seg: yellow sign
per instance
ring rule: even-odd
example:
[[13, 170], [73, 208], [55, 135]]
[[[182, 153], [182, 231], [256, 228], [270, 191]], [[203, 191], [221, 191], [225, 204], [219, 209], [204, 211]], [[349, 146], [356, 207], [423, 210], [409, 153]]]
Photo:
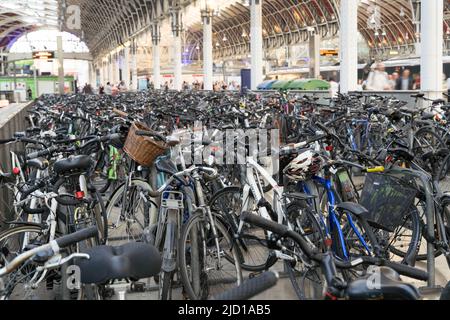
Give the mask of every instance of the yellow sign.
[[55, 56], [54, 52], [50, 51], [41, 51], [37, 52], [33, 52], [33, 59], [46, 60], [50, 59], [54, 59], [55, 57]]
[[320, 50], [320, 52], [321, 56], [325, 56], [330, 57], [337, 56], [339, 55], [339, 51], [336, 49], [324, 49]]

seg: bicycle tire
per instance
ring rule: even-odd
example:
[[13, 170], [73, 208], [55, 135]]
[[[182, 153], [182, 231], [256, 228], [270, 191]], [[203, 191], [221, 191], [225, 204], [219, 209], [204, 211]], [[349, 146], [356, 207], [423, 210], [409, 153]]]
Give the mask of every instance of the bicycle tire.
[[[121, 218], [120, 216], [117, 217], [113, 216], [113, 210], [116, 208], [120, 208], [124, 205], [123, 203], [123, 194], [125, 191], [125, 184], [121, 184], [113, 193], [108, 201], [106, 208], [106, 213], [108, 221], [108, 243], [115, 241], [128, 241], [132, 238], [134, 238], [130, 240], [136, 240], [132, 234], [129, 234], [128, 230], [125, 230], [125, 234], [121, 236], [116, 236], [116, 232], [113, 230], [117, 230], [117, 226], [115, 226], [113, 222], [119, 223]], [[139, 235], [135, 236], [141, 238], [137, 240], [142, 240], [143, 235], [145, 228], [155, 223], [156, 221], [157, 211], [153, 204], [150, 208], [150, 212], [143, 212], [142, 221], [136, 223], [141, 225], [142, 233]], [[152, 191], [151, 187], [146, 181], [135, 179], [131, 181], [131, 187], [138, 187], [145, 191]], [[125, 242], [119, 242], [123, 244]]]
[[[215, 285], [213, 289], [210, 284], [219, 284], [219, 280], [210, 277], [213, 272], [218, 270], [201, 270], [199, 277], [202, 287], [198, 293], [195, 292], [189, 276], [190, 260], [186, 257], [192, 252], [192, 248], [186, 245], [192, 241], [187, 241], [191, 232], [195, 235], [208, 233], [208, 237], [212, 237], [212, 233], [208, 228], [209, 218], [205, 217], [201, 213], [193, 215], [183, 227], [179, 245], [179, 268], [182, 282], [187, 296], [192, 300], [204, 300], [227, 290], [232, 287], [239, 286], [242, 282], [242, 276], [240, 264], [235, 262], [239, 260], [238, 247], [233, 245], [233, 239], [228, 233], [228, 231], [219, 220], [215, 219], [216, 229], [219, 235], [227, 241], [229, 248], [220, 248], [223, 253], [228, 256], [223, 260], [230, 262], [227, 265], [231, 271], [236, 273], [236, 278], [224, 279], [231, 286], [226, 286], [221, 290]], [[215, 251], [215, 243], [212, 238], [204, 238], [202, 244], [209, 243]], [[199, 252], [208, 252], [208, 246], [200, 248]], [[206, 257], [202, 257], [199, 262], [207, 260]], [[199, 227], [199, 233], [193, 227]], [[208, 284], [210, 279], [217, 281], [212, 281]]]
[[[237, 228], [239, 224], [239, 216], [242, 209], [242, 201], [240, 201], [240, 208], [234, 207], [229, 199], [231, 198], [225, 199], [223, 206], [219, 206], [218, 202], [220, 198], [230, 195], [232, 200], [236, 199], [241, 200], [242, 196], [242, 188], [236, 187], [227, 187], [216, 193], [210, 200], [209, 205], [212, 211], [222, 216], [222, 221], [229, 231], [230, 236], [234, 237], [237, 231]], [[241, 265], [242, 269], [252, 272], [259, 272], [264, 270], [276, 263], [267, 264], [270, 252], [266, 247], [255, 240], [248, 239], [246, 242], [251, 244], [253, 250], [248, 250], [248, 248], [244, 248], [244, 243], [238, 239], [237, 244], [239, 245], [242, 256]], [[254, 234], [262, 234], [266, 237], [267, 232], [262, 229], [254, 228]], [[259, 252], [262, 252], [260, 258], [254, 258], [253, 255], [259, 255]], [[234, 212], [228, 212], [228, 208], [232, 208]], [[254, 264], [250, 262], [254, 260]], [[239, 204], [235, 203], [236, 207]]]
[[[5, 244], [8, 238], [17, 235], [23, 240], [25, 234], [35, 233], [40, 236], [44, 236], [44, 242], [47, 243], [48, 241], [48, 237], [45, 233], [46, 229], [41, 226], [33, 225], [24, 225], [20, 226], [12, 227], [0, 233], [0, 252], [10, 252], [11, 254], [12, 250], [7, 249]], [[20, 299], [24, 299], [26, 296], [24, 293], [25, 290], [21, 290], [20, 294], [14, 296]], [[15, 283], [11, 289], [9, 294], [8, 299], [10, 299], [13, 292], [18, 284], [19, 283]], [[3, 266], [4, 262], [0, 261], [0, 267]], [[15, 272], [24, 272], [18, 269], [19, 270]], [[24, 235], [20, 236], [22, 232]], [[12, 257], [7, 260], [10, 261]], [[21, 247], [24, 244], [20, 244]], [[17, 254], [21, 254], [18, 251]], [[59, 294], [58, 292], [54, 294]], [[14, 272], [10, 274], [14, 274]], [[40, 284], [43, 285], [43, 283]]]

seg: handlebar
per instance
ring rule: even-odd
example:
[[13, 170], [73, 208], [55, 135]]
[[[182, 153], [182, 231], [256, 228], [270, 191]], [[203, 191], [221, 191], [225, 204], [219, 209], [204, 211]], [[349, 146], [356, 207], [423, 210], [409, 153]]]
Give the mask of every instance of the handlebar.
[[60, 149], [56, 146], [53, 146], [49, 148], [41, 151], [30, 153], [31, 154], [27, 155], [26, 160], [30, 160], [51, 155]]
[[85, 240], [98, 236], [98, 229], [96, 226], [92, 226], [87, 228], [68, 235], [62, 237], [55, 240], [59, 247], [61, 248], [65, 248]]
[[29, 259], [42, 252], [52, 251], [54, 254], [58, 254], [61, 248], [65, 248], [72, 245], [87, 239], [95, 237], [98, 235], [98, 231], [97, 227], [93, 226], [62, 237], [44, 245], [38, 247], [25, 252], [18, 256], [8, 264], [4, 268], [0, 269], [0, 277], [7, 275], [15, 270], [20, 267], [20, 265]]
[[[243, 221], [272, 232], [282, 237], [290, 238], [296, 242], [307, 257], [319, 263], [324, 262], [325, 255], [319, 254], [310, 248], [305, 239], [299, 234], [289, 229], [287, 226], [279, 224], [273, 221], [265, 219], [257, 215], [246, 212], [241, 215], [241, 221]], [[410, 277], [415, 279], [424, 281], [428, 280], [428, 273], [419, 269], [403, 264], [390, 261], [376, 257], [364, 256], [348, 262], [339, 261], [333, 258], [335, 266], [344, 269], [349, 269], [361, 264], [377, 265], [389, 267], [393, 269], [402, 275]]]

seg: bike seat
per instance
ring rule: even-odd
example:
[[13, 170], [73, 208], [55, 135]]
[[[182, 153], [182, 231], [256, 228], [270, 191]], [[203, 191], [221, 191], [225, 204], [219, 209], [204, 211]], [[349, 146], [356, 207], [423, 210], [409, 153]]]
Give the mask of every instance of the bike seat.
[[400, 110], [401, 112], [412, 115], [416, 115], [420, 113], [420, 111], [419, 110], [411, 109], [407, 107], [402, 107]]
[[348, 285], [346, 293], [350, 300], [376, 300], [380, 299], [391, 300], [417, 300], [420, 298], [420, 294], [415, 286], [401, 281], [398, 273], [393, 269], [385, 267], [376, 268], [376, 273], [370, 273], [363, 277], [352, 282]]
[[434, 101], [433, 101], [432, 105], [434, 106], [442, 104], [446, 104], [448, 102], [443, 99], [439, 99]]
[[75, 259], [74, 264], [80, 267], [81, 275], [81, 282], [84, 284], [102, 284], [112, 280], [127, 279], [131, 279], [135, 281], [141, 279], [150, 278], [160, 273], [162, 262], [160, 254], [154, 246], [148, 244], [135, 242], [116, 247], [108, 246], [99, 246], [88, 249], [83, 252], [89, 255], [91, 259]]
[[76, 173], [85, 172], [89, 170], [92, 167], [93, 163], [92, 159], [88, 156], [81, 155], [83, 156], [76, 156], [65, 159], [60, 160], [56, 162], [53, 167], [55, 173], [60, 175]]
[[289, 199], [304, 200], [308, 200], [318, 198], [315, 196], [302, 193], [298, 193], [296, 192], [294, 193], [287, 193], [286, 192], [285, 197]]
[[49, 163], [45, 159], [39, 158], [35, 158], [37, 159], [28, 160], [27, 162], [27, 166], [30, 168], [34, 168], [40, 170], [44, 170], [48, 168]]
[[359, 204], [350, 202], [344, 202], [337, 205], [336, 208], [338, 210], [349, 212], [355, 215], [356, 216], [361, 216], [366, 215], [368, 214], [368, 210], [366, 208]]
[[435, 115], [434, 114], [429, 112], [426, 112], [422, 114], [421, 119], [422, 120], [430, 120], [434, 119]]
[[388, 150], [388, 152], [397, 158], [402, 159], [406, 161], [410, 161], [414, 160], [415, 156], [411, 153], [410, 153], [408, 149], [404, 148], [392, 148]]

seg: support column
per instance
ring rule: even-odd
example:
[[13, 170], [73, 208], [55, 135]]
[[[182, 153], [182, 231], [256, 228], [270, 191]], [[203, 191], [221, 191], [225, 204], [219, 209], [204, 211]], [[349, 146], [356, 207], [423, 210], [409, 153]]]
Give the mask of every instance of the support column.
[[152, 50], [153, 58], [152, 62], [153, 74], [153, 78], [154, 88], [158, 90], [161, 89], [161, 77], [160, 54], [160, 41], [161, 39], [160, 26], [158, 22], [154, 22], [152, 25]]
[[100, 61], [99, 68], [100, 80], [99, 78], [100, 84], [100, 86], [104, 85], [104, 76], [103, 61]]
[[444, 9], [443, 4], [443, 0], [436, 0], [432, 1], [421, 1], [421, 87], [422, 91], [431, 99], [442, 99], [443, 67], [443, 13]]
[[40, 96], [39, 93], [38, 83], [37, 76], [37, 71], [36, 66], [37, 65], [33, 64], [33, 70], [34, 86], [34, 95], [36, 98]]
[[263, 82], [263, 45], [262, 22], [262, 0], [250, 0], [251, 30], [251, 89], [256, 90], [258, 85]]
[[58, 65], [58, 78], [59, 90], [59, 94], [64, 94], [64, 65], [63, 48], [63, 44], [62, 35], [58, 35], [57, 38], [57, 45]]
[[357, 24], [358, 4], [358, 0], [341, 0], [340, 11], [340, 57], [341, 61], [340, 80], [340, 92], [345, 94], [352, 91], [356, 91], [358, 79], [358, 61]]
[[113, 57], [111, 53], [109, 56], [109, 61], [108, 69], [109, 67], [108, 79], [108, 83], [109, 81], [112, 86], [114, 84], [114, 80], [113, 65]]
[[120, 72], [120, 51], [115, 54], [115, 84], [117, 84], [121, 81]]
[[213, 50], [212, 27], [212, 14], [211, 9], [207, 8], [201, 12], [203, 24], [203, 53], [204, 87], [205, 90], [213, 90]]
[[314, 34], [310, 34], [309, 41], [309, 69], [310, 67], [309, 76], [311, 78], [318, 79], [320, 75], [320, 39], [320, 35], [319, 35], [315, 33]]
[[131, 83], [130, 72], [130, 47], [128, 46], [124, 48], [124, 55], [125, 55], [124, 59], [124, 63], [122, 75], [123, 79], [125, 83], [126, 88], [129, 90], [131, 89], [130, 87]]
[[182, 46], [181, 35], [183, 28], [182, 24], [181, 11], [179, 6], [171, 8], [172, 25], [174, 52], [174, 89], [180, 91], [182, 88]]
[[[93, 75], [94, 69], [92, 62], [89, 62], [88, 65], [88, 83], [92, 85], [94, 84], [94, 79], [95, 79]], [[83, 83], [82, 85], [84, 85]]]
[[[421, 88], [428, 98], [433, 99], [437, 99], [442, 98], [443, 66], [443, 10], [444, 12], [443, 0], [436, 0], [432, 1], [426, 0], [421, 0]], [[431, 288], [435, 287], [436, 273], [435, 266], [434, 245], [430, 240], [427, 244], [427, 271], [429, 275], [427, 286]], [[427, 232], [430, 236], [435, 234], [435, 219], [433, 210], [427, 210], [426, 216]]]
[[135, 39], [133, 46], [132, 68], [132, 81], [133, 85], [132, 86], [132, 90], [138, 90], [138, 60], [137, 62], [138, 56], [138, 49], [136, 40]]
[[3, 49], [0, 49], [0, 75], [5, 75], [5, 68], [4, 57], [4, 53]]

